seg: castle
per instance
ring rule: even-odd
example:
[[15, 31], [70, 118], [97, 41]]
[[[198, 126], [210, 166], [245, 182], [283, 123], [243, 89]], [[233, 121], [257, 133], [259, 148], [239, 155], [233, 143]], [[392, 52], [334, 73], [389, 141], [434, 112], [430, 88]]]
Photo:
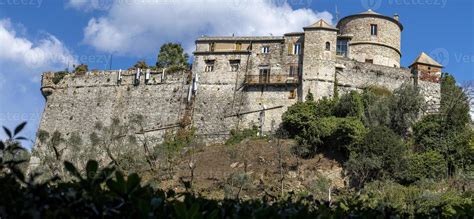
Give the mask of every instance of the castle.
[[[197, 39], [192, 70], [189, 74], [170, 74], [165, 71], [154, 71], [139, 69], [127, 71], [111, 71], [89, 72], [85, 74], [69, 74], [57, 81], [53, 73], [43, 73], [42, 91], [47, 101], [39, 129], [48, 134], [59, 130], [66, 139], [75, 133], [87, 142], [98, 120], [106, 125], [112, 123], [112, 119], [116, 118], [126, 124], [137, 114], [144, 120], [138, 129], [131, 126], [126, 133], [142, 136], [152, 136], [161, 139], [166, 132], [176, 130], [184, 126], [196, 128], [196, 135], [207, 142], [221, 142], [228, 137], [230, 130], [248, 128], [256, 125], [263, 134], [276, 130], [281, 122], [281, 117], [288, 107], [300, 101], [304, 101], [306, 95], [311, 92], [316, 99], [331, 97], [337, 92], [342, 93], [352, 90], [362, 90], [370, 86], [383, 86], [392, 91], [404, 83], [413, 83], [419, 87], [427, 103], [433, 109], [439, 104], [440, 94], [440, 86], [438, 82], [442, 66], [423, 52], [407, 69], [400, 66], [401, 51], [401, 34], [403, 28], [398, 15], [389, 17], [370, 11], [341, 18], [335, 27], [322, 20], [303, 28], [303, 32], [288, 33], [280, 36], [242, 37], [233, 36], [221, 37], [210, 37], [204, 36]], [[37, 139], [35, 151], [48, 151]]]
[[[226, 112], [240, 117], [243, 123], [255, 123], [265, 131], [272, 131], [281, 121], [281, 116], [288, 106], [303, 100], [310, 91], [316, 99], [333, 96], [336, 90], [360, 90], [373, 85], [386, 87], [392, 90], [407, 81], [419, 84], [429, 104], [435, 107], [439, 99], [439, 87], [438, 82], [443, 66], [424, 53], [419, 56], [408, 69], [400, 68], [401, 50], [401, 34], [403, 27], [397, 14], [390, 18], [369, 10], [362, 13], [348, 16], [341, 19], [335, 27], [322, 20], [303, 28], [303, 32], [288, 33], [281, 36], [243, 37], [201, 37], [196, 40], [196, 50], [194, 54], [193, 75], [199, 78], [201, 92], [219, 93], [219, 99], [206, 99], [210, 96], [196, 96], [198, 103], [195, 113], [209, 121], [207, 113], [213, 111], [208, 104], [201, 104], [207, 101], [217, 100]], [[207, 128], [206, 122], [202, 121], [202, 128]], [[240, 115], [246, 112], [258, 112], [259, 113]], [[218, 115], [227, 114], [219, 111]], [[213, 122], [218, 123], [218, 118]]]

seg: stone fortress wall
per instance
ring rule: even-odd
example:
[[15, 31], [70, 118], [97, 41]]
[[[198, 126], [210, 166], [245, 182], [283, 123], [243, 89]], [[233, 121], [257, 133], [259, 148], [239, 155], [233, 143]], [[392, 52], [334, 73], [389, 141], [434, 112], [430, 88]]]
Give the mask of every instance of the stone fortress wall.
[[[118, 71], [104, 71], [80, 75], [71, 74], [66, 76], [57, 84], [53, 83], [54, 73], [44, 73], [42, 83], [42, 91], [46, 99], [46, 103], [39, 129], [51, 133], [58, 131], [66, 138], [77, 132], [86, 143], [94, 130], [97, 121], [108, 127], [116, 117], [124, 124], [128, 124], [133, 116], [140, 115], [144, 117], [143, 129], [146, 135], [162, 139], [167, 131], [176, 131], [185, 117], [190, 116], [192, 126], [196, 128], [197, 136], [205, 142], [222, 142], [229, 137], [230, 130], [249, 128], [253, 126], [261, 126], [262, 130], [267, 133], [276, 130], [281, 123], [281, 117], [288, 107], [299, 101], [299, 97], [291, 98], [291, 91], [299, 88], [290, 85], [248, 86], [244, 84], [244, 74], [234, 73], [217, 77], [204, 74], [199, 76], [198, 85], [191, 101], [188, 101], [188, 93], [192, 83], [189, 83], [189, 73], [179, 73], [161, 78], [161, 74], [152, 74], [149, 82], [145, 84], [143, 73], [139, 85], [134, 84], [135, 72], [123, 73], [123, 80], [118, 84]], [[315, 86], [311, 91], [316, 98], [333, 95], [335, 86], [342, 93], [352, 90], [360, 91], [369, 86], [383, 86], [393, 91], [403, 83], [415, 83], [409, 69], [389, 67], [338, 59], [336, 66], [339, 70], [334, 78], [317, 78], [313, 81]], [[439, 102], [440, 88], [438, 83], [419, 81], [419, 85], [428, 104], [434, 108]], [[192, 108], [192, 113], [186, 116], [186, 109], [189, 104]], [[131, 129], [129, 133], [137, 133], [141, 130]], [[245, 58], [245, 56], [232, 56], [232, 58]], [[41, 150], [37, 141], [36, 150]], [[262, 113], [262, 109], [269, 109]]]
[[[400, 32], [402, 28], [398, 21], [369, 12], [354, 19], [343, 19], [339, 26], [342, 31], [322, 21], [304, 28], [304, 32], [290, 33], [280, 36], [254, 37], [202, 37], [197, 40], [192, 72], [179, 72], [172, 74], [153, 72], [145, 82], [145, 72], [142, 72], [138, 85], [135, 80], [137, 70], [129, 71], [108, 71], [90, 72], [82, 75], [68, 74], [58, 82], [53, 79], [57, 76], [52, 73], [43, 74], [42, 91], [46, 99], [46, 104], [39, 129], [51, 133], [59, 130], [66, 138], [76, 132], [87, 142], [98, 121], [108, 127], [116, 117], [124, 124], [128, 124], [133, 116], [138, 115], [144, 117], [141, 131], [131, 126], [128, 134], [146, 135], [162, 141], [166, 132], [173, 132], [183, 127], [195, 127], [197, 138], [207, 143], [224, 142], [229, 136], [231, 130], [258, 127], [261, 133], [269, 133], [274, 131], [280, 126], [282, 115], [288, 107], [304, 99], [310, 91], [316, 99], [333, 96], [335, 88], [341, 93], [353, 90], [360, 91], [369, 86], [378, 86], [385, 87], [392, 91], [404, 83], [416, 84], [420, 88], [430, 110], [435, 111], [440, 101], [440, 85], [434, 81], [421, 80], [415, 71], [426, 64], [418, 63], [414, 69], [400, 68]], [[337, 55], [337, 42], [341, 38], [349, 37], [354, 44], [348, 44], [348, 56]], [[377, 23], [381, 39], [355, 32], [363, 31], [370, 33], [370, 23]], [[49, 150], [42, 147], [37, 140], [35, 150]], [[361, 21], [364, 27], [360, 30], [353, 25]], [[374, 63], [366, 63], [368, 58], [372, 59]], [[118, 81], [119, 72], [123, 80]]]
[[[180, 75], [165, 75], [164, 79], [161, 74], [151, 74], [149, 80], [145, 84], [145, 77], [143, 73], [137, 85], [135, 79], [135, 73], [130, 71], [121, 71], [122, 81], [118, 81], [119, 71], [103, 71], [99, 72], [89, 72], [85, 74], [67, 74], [61, 79], [56, 78], [55, 73], [44, 73], [42, 79], [42, 92], [46, 100], [45, 108], [43, 113], [38, 132], [46, 132], [51, 137], [55, 131], [60, 133], [62, 138], [66, 140], [73, 135], [79, 136], [84, 145], [90, 145], [90, 137], [93, 132], [97, 132], [96, 126], [100, 125], [106, 127], [111, 125], [113, 120], [119, 120], [121, 125], [131, 125], [131, 120], [140, 116], [144, 118], [142, 122], [129, 129], [126, 134], [136, 134], [137, 137], [150, 136], [161, 142], [167, 131], [175, 131], [179, 128], [186, 110], [185, 100], [188, 93], [187, 77]], [[66, 143], [59, 145], [59, 149], [65, 156], [75, 156]], [[41, 144], [37, 137], [34, 149], [38, 154], [51, 149]], [[31, 162], [32, 168], [39, 164], [39, 159], [32, 158]]]

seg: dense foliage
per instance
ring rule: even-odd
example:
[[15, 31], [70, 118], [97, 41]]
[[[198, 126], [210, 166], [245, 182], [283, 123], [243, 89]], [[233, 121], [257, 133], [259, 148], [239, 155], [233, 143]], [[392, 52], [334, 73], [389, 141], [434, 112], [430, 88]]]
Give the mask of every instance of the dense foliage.
[[441, 84], [441, 104], [436, 114], [425, 112], [433, 112], [433, 109], [427, 109], [417, 87], [407, 84], [403, 85], [392, 93], [385, 89], [372, 86], [364, 90], [361, 94], [353, 91], [332, 99], [323, 99], [314, 101], [312, 96], [305, 101], [291, 106], [283, 116], [283, 127], [294, 137], [298, 140], [298, 146], [294, 149], [304, 157], [310, 157], [317, 153], [338, 152], [341, 163], [345, 165], [345, 173], [350, 179], [350, 185], [360, 189], [370, 182], [380, 180], [390, 180], [407, 185], [426, 179], [436, 180], [451, 179], [456, 176], [472, 179], [473, 169], [474, 149], [471, 144], [474, 134], [470, 126], [468, 98], [460, 87], [456, 86], [454, 78], [444, 73]]
[[83, 172], [67, 161], [63, 163], [69, 177], [65, 179], [55, 177], [40, 183], [36, 181], [37, 175], [26, 177], [18, 166], [28, 160], [5, 159], [7, 154], [17, 156], [19, 151], [24, 151], [19, 143], [26, 138], [16, 136], [24, 126], [23, 124], [12, 131], [5, 129], [9, 138], [6, 142], [0, 141], [0, 178], [2, 199], [0, 199], [0, 218], [30, 218], [34, 217], [49, 218], [207, 218], [322, 218], [334, 217], [338, 218], [397, 217], [406, 217], [410, 216], [423, 217], [431, 216], [438, 217], [457, 217], [468, 218], [474, 216], [472, 197], [461, 194], [452, 189], [442, 192], [436, 192], [437, 188], [404, 187], [395, 183], [384, 183], [376, 182], [367, 186], [358, 194], [353, 193], [339, 196], [335, 201], [323, 201], [316, 199], [312, 196], [299, 196], [291, 193], [281, 200], [271, 202], [266, 198], [243, 201], [238, 199], [212, 200], [203, 198], [192, 193], [177, 193], [172, 190], [164, 191], [153, 187], [142, 181], [140, 176], [135, 173], [125, 175], [112, 164], [101, 169], [96, 161], [88, 161]]
[[138, 62], [134, 64], [133, 68], [138, 69], [136, 68], [144, 69], [148, 69], [149, 67], [145, 60], [140, 60], [142, 61], [136, 61]]
[[[155, 185], [138, 171], [141, 166], [157, 176], [153, 180], [173, 177], [176, 157], [184, 150], [193, 152], [194, 129], [189, 130], [181, 129], [176, 133], [167, 133], [163, 142], [149, 149], [152, 140], [143, 135], [140, 139], [127, 134], [127, 128], [133, 127], [140, 133], [144, 133], [143, 116], [132, 115], [129, 123], [125, 124], [115, 117], [109, 127], [97, 122], [89, 140], [94, 147], [83, 147], [84, 143], [76, 132], [66, 136], [57, 131], [50, 133], [40, 130], [37, 137], [41, 147], [47, 147], [49, 152], [42, 155], [42, 171], [25, 174], [30, 154], [21, 146], [21, 142], [27, 139], [19, 135], [27, 123], [22, 123], [12, 131], [4, 127], [4, 131], [8, 139], [0, 142], [0, 218], [228, 218], [428, 218], [474, 218], [473, 166], [474, 162], [474, 135], [468, 114], [467, 98], [451, 76], [443, 74], [441, 104], [437, 113], [424, 113], [423, 101], [416, 87], [405, 85], [392, 92], [382, 88], [369, 87], [361, 93], [350, 92], [334, 99], [325, 98], [315, 101], [311, 94], [304, 101], [291, 106], [283, 116], [283, 132], [299, 142], [294, 149], [296, 155], [309, 159], [317, 153], [327, 153], [343, 164], [345, 174], [349, 180], [346, 188], [334, 189], [332, 198], [323, 198], [328, 188], [331, 193], [331, 183], [323, 177], [317, 179], [313, 190], [308, 193], [283, 193], [278, 197], [267, 194], [250, 200], [241, 200], [239, 194], [244, 184], [249, 183], [251, 173], [235, 172], [228, 177], [238, 188], [238, 192], [222, 200], [207, 199], [194, 191], [192, 180], [181, 182], [186, 192], [166, 191]], [[245, 139], [257, 137], [257, 128], [239, 131], [234, 129], [226, 147], [231, 147]], [[64, 153], [65, 147], [72, 147], [77, 153], [68, 156]], [[189, 166], [192, 177], [196, 162], [190, 159]], [[104, 157], [111, 163], [103, 167], [99, 165]], [[283, 168], [282, 158], [279, 154], [278, 163]], [[83, 155], [100, 161], [85, 159]], [[226, 185], [224, 189], [234, 190]]]
[[172, 43], [166, 43], [161, 46], [159, 53], [157, 57], [157, 61], [156, 66], [159, 68], [164, 68], [168, 69], [168, 72], [174, 72], [188, 68], [189, 64], [188, 63], [188, 58], [189, 58], [188, 54], [184, 52], [184, 50], [180, 44]]
[[82, 74], [87, 72], [88, 70], [88, 65], [84, 64], [79, 64], [81, 65], [74, 66], [74, 70], [73, 73], [77, 73]]

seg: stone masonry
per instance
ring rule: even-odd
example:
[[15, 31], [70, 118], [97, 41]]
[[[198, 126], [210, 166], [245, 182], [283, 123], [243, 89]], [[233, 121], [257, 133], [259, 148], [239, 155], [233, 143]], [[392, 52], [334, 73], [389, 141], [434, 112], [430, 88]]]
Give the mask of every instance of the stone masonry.
[[[271, 132], [278, 128], [281, 123], [281, 117], [288, 107], [300, 101], [310, 92], [318, 99], [325, 97], [332, 97], [336, 88], [340, 93], [355, 90], [360, 91], [369, 86], [381, 86], [393, 90], [405, 83], [418, 84], [431, 110], [436, 110], [440, 100], [440, 86], [435, 79], [424, 80], [420, 75], [429, 67], [439, 72], [443, 67], [423, 55], [415, 63], [411, 69], [400, 67], [402, 26], [397, 17], [391, 18], [370, 11], [344, 18], [335, 27], [322, 20], [303, 28], [303, 32], [288, 33], [283, 36], [237, 37], [210, 37], [204, 36], [197, 39], [192, 72], [183, 72], [171, 74], [160, 72], [150, 72], [148, 81], [146, 71], [109, 71], [89, 72], [83, 75], [69, 74], [57, 82], [53, 73], [43, 73], [42, 91], [46, 99], [46, 104], [39, 129], [51, 133], [59, 131], [66, 137], [75, 133], [87, 140], [98, 121], [109, 126], [114, 118], [126, 124], [135, 114], [143, 117], [142, 130], [132, 129], [127, 131], [132, 134], [136, 133], [153, 137], [162, 140], [165, 132], [174, 132], [181, 127], [196, 127], [196, 136], [205, 142], [222, 142], [228, 137], [231, 130], [258, 127], [262, 134]], [[41, 147], [37, 139], [35, 151], [49, 150]], [[137, 73], [142, 76], [136, 81]], [[438, 75], [431, 71], [429, 75]]]

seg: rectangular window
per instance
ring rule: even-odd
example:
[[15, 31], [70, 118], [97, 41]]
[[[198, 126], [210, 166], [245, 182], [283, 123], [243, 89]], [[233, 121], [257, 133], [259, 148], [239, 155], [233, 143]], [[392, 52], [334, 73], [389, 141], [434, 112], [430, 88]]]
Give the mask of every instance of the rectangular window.
[[269, 82], [270, 74], [270, 70], [269, 66], [265, 65], [264, 66], [260, 66], [259, 73], [259, 83], [267, 83]]
[[336, 54], [342, 56], [347, 57], [348, 44], [348, 40], [346, 39], [341, 39], [337, 40]]
[[292, 89], [294, 90], [290, 90], [289, 99], [295, 99], [296, 97], [296, 89]]
[[215, 43], [209, 43], [209, 50], [210, 52], [214, 52], [215, 48]]
[[263, 46], [261, 49], [261, 53], [264, 54], [268, 54], [270, 51], [270, 47], [268, 46]]
[[372, 36], [376, 36], [378, 31], [377, 29], [377, 25], [375, 24], [371, 24], [371, 34]]
[[236, 43], [236, 49], [234, 50], [239, 51], [242, 49], [242, 43]]
[[230, 60], [229, 62], [230, 66], [230, 70], [233, 72], [235, 72], [239, 71], [240, 65], [240, 60]]
[[301, 44], [299, 43], [295, 43], [297, 44], [294, 44], [293, 50], [293, 54], [296, 55], [300, 55], [301, 53]]
[[300, 69], [298, 65], [292, 65], [290, 66], [289, 77], [295, 77], [299, 75], [299, 73]]
[[206, 60], [205, 63], [205, 67], [204, 71], [206, 72], [210, 72], [214, 71], [214, 68], [215, 60]]
[[374, 64], [373, 63], [373, 59], [366, 59], [365, 62], [368, 63]]

